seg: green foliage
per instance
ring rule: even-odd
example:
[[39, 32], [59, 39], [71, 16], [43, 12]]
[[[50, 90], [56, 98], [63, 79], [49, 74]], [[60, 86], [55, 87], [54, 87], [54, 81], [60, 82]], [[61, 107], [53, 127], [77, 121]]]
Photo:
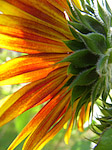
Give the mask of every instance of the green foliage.
[[[97, 9], [93, 0], [81, 0], [81, 2], [83, 9], [79, 10], [71, 1], [67, 1], [69, 6], [72, 14], [72, 19], [68, 23], [70, 29], [74, 37], [74, 40], [66, 42], [65, 43], [73, 52], [71, 55], [61, 61], [62, 62], [69, 62], [71, 63], [68, 69], [68, 74], [71, 73], [74, 75], [73, 81], [69, 82], [69, 89], [72, 89], [71, 105], [79, 98], [79, 102], [76, 109], [75, 117], [77, 117], [83, 105], [87, 105], [90, 101], [92, 102], [91, 111], [93, 111], [93, 107], [96, 101], [96, 100], [100, 98], [102, 102], [101, 106], [101, 111], [103, 114], [103, 116], [97, 119], [101, 123], [93, 126], [93, 131], [99, 135], [99, 141], [97, 138], [94, 143], [97, 143], [95, 150], [112, 149], [112, 145], [110, 141], [112, 141], [107, 139], [112, 136], [112, 132], [110, 128], [111, 135], [107, 130], [107, 129], [112, 127], [112, 106], [106, 102], [110, 92], [112, 88], [112, 34], [111, 30], [112, 26], [112, 11], [109, 5], [106, 0], [105, 1], [105, 7], [104, 5], [104, 1], [102, 1], [102, 5], [97, 1]], [[111, 102], [112, 100], [111, 96], [110, 98]], [[106, 135], [108, 137], [106, 140]], [[108, 141], [106, 142], [103, 141]]]
[[91, 84], [96, 80], [98, 76], [96, 72], [95, 73], [95, 68], [91, 68], [89, 69], [88, 69], [80, 73], [72, 83], [70, 86], [70, 88], [74, 87], [75, 86], [86, 86]]
[[85, 140], [81, 141], [79, 141], [70, 149], [73, 150], [89, 150], [90, 148], [90, 142]]
[[76, 52], [63, 59], [61, 62], [71, 62], [76, 68], [80, 68], [84, 67], [93, 66], [95, 63], [96, 65], [97, 60], [97, 56], [96, 56], [90, 52], [86, 49], [84, 49], [82, 50], [76, 51]]
[[74, 40], [70, 40], [68, 41], [64, 41], [64, 42], [71, 50], [76, 51], [82, 49], [86, 48], [85, 47], [84, 43], [82, 42], [81, 42]]
[[27, 124], [30, 120], [35, 114], [37, 112], [40, 110], [41, 106], [39, 104], [39, 106], [32, 108], [28, 110], [19, 116], [14, 120], [14, 122], [16, 129], [18, 132], [19, 134], [22, 130]]
[[[98, 13], [103, 21], [105, 26], [106, 26], [107, 30], [110, 26], [111, 22], [111, 18], [109, 13], [107, 12], [109, 11], [105, 11], [103, 7], [99, 4], [98, 0], [97, 0], [98, 8], [99, 13]], [[108, 5], [107, 6], [109, 9]]]
[[[8, 149], [9, 146], [14, 139], [17, 135], [17, 132], [15, 126], [13, 122], [10, 122], [10, 123], [0, 128], [0, 150], [4, 150]], [[16, 150], [21, 150], [22, 148], [22, 143], [15, 149]]]
[[111, 150], [112, 148], [112, 127], [108, 128], [107, 128], [102, 134], [99, 140], [97, 146], [93, 149], [96, 150]]
[[107, 48], [106, 44], [106, 40], [104, 36], [102, 34], [96, 33], [90, 33], [85, 35], [80, 33], [79, 33], [85, 44], [89, 50], [93, 53], [101, 55], [101, 54], [105, 53], [105, 52]]

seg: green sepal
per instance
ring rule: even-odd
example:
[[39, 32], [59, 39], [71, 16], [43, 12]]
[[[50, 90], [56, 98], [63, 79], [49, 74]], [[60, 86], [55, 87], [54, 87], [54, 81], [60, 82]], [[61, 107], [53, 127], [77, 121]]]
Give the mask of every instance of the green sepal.
[[86, 0], [86, 1], [90, 6], [90, 0]]
[[104, 128], [108, 127], [110, 125], [106, 123], [105, 118], [101, 117], [102, 118], [96, 118], [99, 122], [100, 120], [100, 124], [104, 126]]
[[91, 0], [92, 4], [94, 4], [94, 0]]
[[75, 66], [79, 68], [91, 66], [96, 64], [97, 60], [97, 56], [96, 56], [90, 52], [86, 49], [82, 50], [77, 51], [71, 55], [69, 55], [69, 56], [65, 58], [61, 61], [59, 62], [70, 62]]
[[76, 39], [78, 39], [76, 40], [82, 42], [82, 40], [79, 36], [78, 33], [74, 27], [69, 24], [68, 23], [69, 27], [69, 28], [72, 34], [75, 38]]
[[75, 77], [76, 76], [72, 76], [65, 84], [62, 88], [69, 86], [73, 81]]
[[106, 25], [107, 31], [110, 26], [111, 21], [110, 18], [109, 13], [108, 13], [103, 9], [105, 8], [102, 8], [98, 1], [99, 0], [97, 0], [98, 10], [99, 14], [101, 18], [104, 22], [104, 25]]
[[105, 117], [107, 117], [111, 116], [112, 118], [112, 108], [108, 108], [102, 107], [100, 108], [99, 106], [100, 110]]
[[74, 40], [71, 40], [67, 41], [63, 41], [67, 46], [68, 47], [73, 51], [75, 51], [80, 50], [85, 48], [85, 46], [83, 42], [81, 42]]
[[[105, 102], [103, 102], [106, 107], [108, 108], [112, 107], [112, 104]], [[110, 95], [109, 93], [109, 98], [111, 98]]]
[[[98, 128], [95, 130], [99, 130], [102, 131], [106, 128], [104, 126], [100, 124], [101, 125], [94, 125], [94, 127]], [[97, 135], [97, 132], [96, 133]]]
[[78, 16], [80, 21], [81, 21], [84, 26], [85, 24], [85, 27], [91, 31], [101, 33], [101, 34], [105, 34], [105, 32], [104, 28], [101, 23], [96, 20], [96, 19], [91, 16], [85, 14], [84, 16], [79, 9], [75, 6], [74, 7], [74, 8]]
[[82, 6], [84, 10], [85, 12], [86, 10], [86, 5], [85, 0], [80, 0]]
[[94, 9], [93, 11], [92, 7], [89, 6], [91, 5], [86, 5], [87, 10], [93, 14], [94, 14]]
[[73, 81], [69, 87], [69, 89], [70, 89], [76, 86], [85, 86], [90, 85], [97, 80], [98, 76], [98, 74], [96, 72], [94, 67], [91, 68], [86, 70], [80, 73]]
[[74, 29], [74, 30], [78, 29], [77, 30], [84, 34], [90, 33], [90, 32], [83, 24], [75, 22], [69, 21], [68, 20], [68, 25], [71, 25]]
[[107, 118], [105, 118], [106, 125], [107, 124], [112, 125], [112, 117], [111, 119]]
[[107, 48], [106, 44], [106, 40], [104, 36], [102, 34], [96, 33], [90, 33], [86, 35], [81, 33], [79, 33], [79, 34], [83, 40], [85, 44], [92, 53], [100, 55], [105, 53], [105, 52]]
[[67, 0], [68, 5], [72, 14], [75, 19], [77, 19], [77, 15], [74, 11], [69, 1]]
[[99, 97], [101, 94], [103, 90], [103, 79], [101, 78], [99, 78], [92, 88], [91, 95], [91, 103], [92, 101], [91, 106], [93, 112], [93, 107], [95, 102]]
[[82, 72], [84, 68], [78, 68], [76, 67], [72, 64], [70, 64], [67, 70], [68, 75], [70, 73], [76, 75], [77, 75], [81, 72]]
[[108, 52], [109, 57], [108, 62], [110, 64], [112, 64], [112, 48], [111, 48], [107, 50]]
[[80, 110], [84, 104], [89, 103], [90, 99], [90, 90], [92, 89], [88, 89], [81, 98], [78, 104], [76, 110], [75, 115], [76, 119], [78, 115], [79, 114]]
[[101, 76], [107, 73], [106, 69], [107, 71], [107, 67], [104, 66], [106, 65], [108, 60], [108, 56], [106, 55], [101, 55], [96, 65], [97, 66], [96, 69], [97, 73]]
[[86, 92], [87, 88], [88, 87], [82, 86], [75, 86], [72, 91], [72, 96], [71, 101], [74, 102]]
[[108, 13], [109, 11], [111, 15], [112, 13], [112, 11], [107, 1], [108, 0], [105, 0], [106, 7], [108, 11]]
[[107, 98], [109, 94], [110, 90], [110, 84], [111, 80], [110, 82], [107, 74], [105, 77], [104, 75], [104, 87], [101, 97], [102, 95], [102, 100], [105, 101], [106, 101]]

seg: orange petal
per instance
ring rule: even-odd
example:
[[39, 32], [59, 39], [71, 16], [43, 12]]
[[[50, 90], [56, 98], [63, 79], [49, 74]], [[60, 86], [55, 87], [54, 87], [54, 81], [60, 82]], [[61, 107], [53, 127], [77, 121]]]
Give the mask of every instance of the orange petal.
[[54, 123], [57, 118], [61, 112], [62, 112], [64, 107], [68, 101], [68, 100], [70, 97], [70, 93], [69, 93], [65, 96], [64, 97], [64, 98], [60, 100], [60, 101], [50, 112], [42, 122], [38, 125], [36, 129], [33, 130], [33, 131], [26, 140], [23, 146], [23, 148], [24, 150], [28, 150], [29, 148], [33, 149], [41, 139], [46, 133], [49, 129]]
[[23, 56], [13, 59], [1, 65], [0, 66], [0, 81], [5, 80], [12, 77], [17, 76], [21, 74], [22, 74], [38, 70], [50, 67], [54, 64], [58, 62], [63, 59], [63, 58], [68, 55], [60, 54], [54, 54], [56, 55], [50, 54], [36, 54], [38, 55], [34, 54], [36, 55], [31, 55]]
[[66, 88], [62, 90], [60, 90], [63, 86], [70, 78], [72, 76], [68, 76], [56, 89], [45, 98], [41, 101], [46, 101], [50, 99], [51, 99], [51, 101], [43, 107], [39, 113], [33, 118], [23, 130], [13, 142], [10, 147], [12, 149], [14, 148], [29, 135], [31, 132], [42, 120], [43, 119], [46, 117], [51, 110], [52, 109], [55, 107], [60, 100], [60, 97], [63, 98], [61, 97], [67, 89]]
[[61, 120], [47, 133], [35, 147], [34, 150], [41, 150], [44, 146], [44, 145], [50, 141], [62, 128], [65, 123], [71, 118], [73, 111], [75, 111], [78, 103], [80, 101], [78, 100], [74, 103], [73, 107], [70, 107]]
[[[53, 92], [61, 83], [66, 77], [66, 74], [64, 70], [62, 68], [59, 73], [59, 71], [52, 73], [53, 74], [43, 80], [37, 81], [28, 85], [27, 85], [13, 94], [4, 101], [4, 104], [3, 101], [0, 110], [0, 126], [1, 126], [6, 123], [13, 119], [28, 109], [32, 108], [33, 106], [38, 104], [47, 96]], [[50, 99], [45, 99], [43, 102], [44, 102], [46, 101]], [[63, 73], [65, 74], [62, 74]]]
[[32, 131], [33, 130], [40, 124], [43, 120], [51, 111], [62, 99], [63, 98], [62, 96], [66, 90], [65, 88], [64, 90], [60, 91], [57, 96], [56, 96], [47, 103], [40, 111], [29, 123], [23, 130], [20, 134], [11, 145], [10, 148], [12, 149], [17, 146], [20, 142], [28, 136]]
[[[67, 30], [63, 31], [63, 29], [54, 29], [45, 23], [42, 24], [41, 22], [33, 20], [25, 19], [24, 18], [11, 15], [7, 15], [4, 14], [0, 15], [1, 19], [0, 22], [1, 28], [4, 28], [2, 29], [4, 30], [0, 31], [1, 33], [5, 33], [6, 31], [10, 34], [13, 35], [15, 32], [15, 37], [16, 36], [20, 36], [18, 34], [20, 34], [21, 36], [25, 36], [27, 33], [26, 39], [29, 33], [30, 34], [33, 36], [35, 36], [39, 34], [42, 36], [49, 37], [47, 38], [53, 39], [53, 38], [58, 40], [59, 39], [68, 39], [66, 38], [67, 34], [68, 36], [72, 35]], [[12, 30], [12, 33], [8, 32], [8, 31]], [[19, 33], [17, 34], [16, 34], [17, 32]]]
[[[64, 13], [51, 4], [45, 0], [42, 0], [40, 3], [40, 0], [38, 1], [20, 1], [15, 1], [7, 0], [7, 2], [5, 1], [1, 1], [1, 3], [0, 10], [4, 12], [3, 13], [7, 14], [11, 14], [13, 18], [13, 16], [18, 16], [23, 18], [27, 18], [28, 19], [36, 22], [42, 25], [45, 25], [54, 30], [59, 32], [60, 33], [64, 34], [65, 36], [69, 35], [68, 38], [72, 37], [71, 32], [70, 34], [69, 29], [67, 25], [67, 22], [64, 17]], [[24, 23], [23, 25], [21, 21], [19, 24], [19, 25], [24, 26]], [[19, 10], [17, 9], [20, 8]]]
[[2, 34], [0, 34], [0, 48], [2, 48], [15, 51], [26, 53], [32, 54], [41, 53], [67, 53], [72, 51], [63, 44], [63, 46], [60, 46], [46, 43], [42, 42], [44, 43], [33, 41], [34, 40], [23, 39], [15, 37], [12, 37], [8, 35]]
[[[46, 77], [47, 77], [47, 75], [51, 72], [55, 70], [57, 70], [61, 68], [63, 68], [67, 69], [68, 63], [59, 63], [61, 64], [52, 65], [51, 67], [39, 69], [27, 72], [20, 74], [19, 75], [14, 72], [16, 71], [12, 72], [12, 76], [11, 74], [12, 77], [5, 77], [5, 78], [3, 81], [1, 78], [0, 85], [8, 85], [15, 84], [24, 83], [31, 82], [42, 79]], [[18, 70], [17, 73], [19, 72]], [[13, 75], [14, 73], [14, 77]], [[3, 76], [5, 76], [4, 74]]]
[[[10, 4], [11, 4], [20, 9], [33, 16], [40, 19], [41, 20], [45, 21], [47, 24], [47, 22], [56, 26], [64, 27], [63, 21], [59, 22], [58, 17], [58, 16], [62, 18], [59, 20], [63, 20], [64, 17], [61, 11], [57, 9], [52, 5], [45, 0], [40, 0], [36, 1], [32, 0], [18, 0], [20, 1], [16, 0], [15, 1], [9, 0], [5, 0]], [[60, 25], [63, 24], [62, 26]]]

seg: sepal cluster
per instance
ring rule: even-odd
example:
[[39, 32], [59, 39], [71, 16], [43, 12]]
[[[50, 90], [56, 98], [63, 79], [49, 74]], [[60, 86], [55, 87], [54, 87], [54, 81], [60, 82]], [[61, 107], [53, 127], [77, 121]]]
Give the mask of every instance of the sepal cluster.
[[[112, 34], [111, 30], [112, 20], [112, 16], [111, 9], [108, 4], [106, 0], [105, 1], [105, 11], [104, 9], [104, 5], [101, 5], [97, 0], [97, 8], [95, 8], [94, 3], [92, 0], [81, 0], [82, 8], [82, 10], [80, 10], [76, 7], [72, 1], [67, 0], [69, 7], [71, 11], [72, 16], [68, 22], [69, 27], [74, 37], [74, 40], [64, 41], [64, 42], [73, 52], [71, 55], [61, 61], [62, 62], [70, 62], [70, 64], [68, 68], [68, 74], [72, 74], [73, 75], [69, 81], [65, 86], [69, 86], [69, 89], [72, 89], [72, 97], [71, 99], [72, 103], [78, 99], [80, 96], [80, 99], [76, 112], [80, 112], [80, 108], [85, 104], [87, 104], [91, 101], [92, 102], [91, 109], [92, 111], [93, 109], [93, 105], [100, 96], [102, 101], [106, 101], [107, 97], [109, 94], [110, 90], [112, 87]], [[76, 118], [78, 114], [79, 113], [76, 113]], [[97, 9], [97, 14], [96, 12]]]

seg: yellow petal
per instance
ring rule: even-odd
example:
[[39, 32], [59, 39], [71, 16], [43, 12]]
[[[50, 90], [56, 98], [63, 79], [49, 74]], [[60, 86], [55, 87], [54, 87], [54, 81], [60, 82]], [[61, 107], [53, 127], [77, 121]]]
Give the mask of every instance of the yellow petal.
[[88, 121], [89, 121], [90, 114], [91, 102], [89, 102], [87, 106], [87, 108], [85, 118], [85, 122]]
[[74, 113], [73, 111], [72, 117], [70, 121], [69, 126], [65, 135], [64, 140], [67, 145], [69, 142], [69, 141], [71, 134], [74, 122], [75, 111]]
[[81, 10], [82, 9], [81, 5], [80, 0], [73, 0], [73, 1], [77, 8], [79, 8]]
[[81, 110], [78, 121], [78, 128], [80, 132], [83, 132], [84, 128], [83, 130], [83, 126], [85, 119], [85, 105], [84, 104], [82, 108], [81, 109]]

